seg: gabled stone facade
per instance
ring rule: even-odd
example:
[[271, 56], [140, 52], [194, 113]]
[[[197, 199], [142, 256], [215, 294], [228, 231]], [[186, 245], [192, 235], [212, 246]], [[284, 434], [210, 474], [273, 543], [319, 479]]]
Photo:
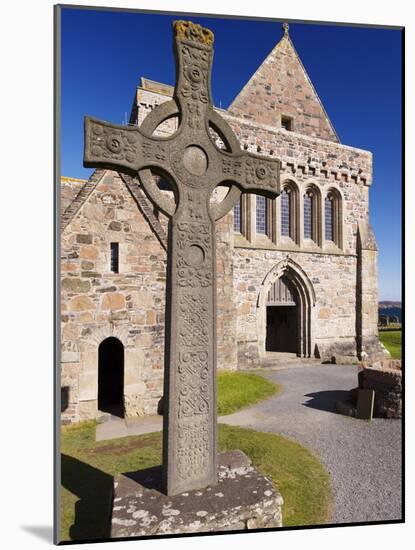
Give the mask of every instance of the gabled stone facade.
[[290, 38], [287, 31], [277, 44], [228, 108], [229, 113], [237, 117], [274, 127], [280, 127], [286, 118], [287, 122], [291, 122], [291, 130], [301, 134], [336, 142], [340, 141], [335, 131], [311, 81], [308, 76]]
[[[299, 356], [352, 361], [360, 357], [380, 357], [383, 353], [377, 334], [377, 256], [376, 243], [369, 222], [369, 188], [372, 182], [372, 157], [370, 152], [340, 144], [334, 129], [286, 32], [283, 37], [227, 110], [221, 112], [237, 135], [242, 148], [282, 160], [281, 182], [290, 197], [288, 210], [283, 211], [281, 196], [262, 205], [263, 224], [259, 227], [260, 204], [254, 195], [245, 195], [235, 211], [224, 217], [216, 226], [218, 299], [217, 303], [218, 365], [220, 369], [260, 368], [269, 357], [269, 350], [288, 351]], [[121, 342], [124, 354], [122, 411], [127, 416], [153, 414], [162, 409], [163, 382], [167, 220], [162, 214], [153, 210], [137, 180], [106, 170], [96, 170], [88, 182], [62, 177], [61, 215], [62, 373], [62, 420], [68, 422], [100, 416], [101, 343], [112, 337]], [[172, 99], [173, 87], [143, 79], [135, 94], [130, 124], [139, 124], [155, 106]], [[157, 131], [167, 136], [177, 128], [177, 120], [171, 118]], [[311, 195], [311, 215], [305, 205]], [[213, 137], [221, 147], [221, 139], [212, 131]], [[224, 193], [220, 190], [214, 200], [220, 200]], [[332, 224], [326, 224], [329, 211]]]

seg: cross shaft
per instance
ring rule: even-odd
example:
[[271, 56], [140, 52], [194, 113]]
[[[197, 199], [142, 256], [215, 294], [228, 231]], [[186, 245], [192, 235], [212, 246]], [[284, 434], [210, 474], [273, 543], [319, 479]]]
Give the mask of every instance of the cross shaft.
[[[210, 90], [210, 77], [213, 53], [213, 32], [190, 22], [176, 21], [174, 25], [177, 78], [174, 99], [158, 107], [148, 115], [140, 128], [117, 126], [88, 117], [85, 118], [85, 142], [84, 165], [112, 169], [138, 176], [149, 199], [170, 218], [167, 279], [163, 440], [163, 459], [164, 487], [167, 494], [174, 494], [215, 484], [217, 480], [216, 447], [216, 329], [215, 222], [230, 210], [243, 192], [254, 192], [273, 198], [279, 194], [279, 161], [241, 151], [233, 132], [223, 118], [213, 109]], [[178, 130], [171, 136], [163, 138], [153, 135], [158, 125], [177, 114], [180, 122]], [[168, 179], [175, 189], [176, 203], [166, 198], [153, 179], [151, 170]], [[227, 184], [230, 189], [223, 202], [212, 207], [210, 203], [212, 192], [220, 184]], [[220, 150], [213, 141], [208, 128], [215, 130], [227, 146], [227, 150]]]

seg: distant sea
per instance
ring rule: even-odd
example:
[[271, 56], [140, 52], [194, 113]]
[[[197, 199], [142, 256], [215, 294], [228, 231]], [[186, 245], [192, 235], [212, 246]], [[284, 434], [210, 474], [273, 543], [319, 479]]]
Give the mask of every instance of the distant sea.
[[394, 316], [398, 317], [400, 322], [402, 322], [402, 308], [398, 307], [379, 307], [378, 312], [379, 316]]

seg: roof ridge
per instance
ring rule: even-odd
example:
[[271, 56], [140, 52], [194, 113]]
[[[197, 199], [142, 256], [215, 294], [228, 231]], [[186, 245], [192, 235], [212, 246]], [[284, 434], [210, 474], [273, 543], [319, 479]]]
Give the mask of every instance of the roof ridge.
[[318, 101], [329, 124], [331, 129], [336, 137], [339, 143], [341, 143], [339, 137], [331, 120], [329, 116], [311, 79], [308, 74], [307, 70], [305, 68], [300, 56], [297, 51], [293, 43], [289, 34], [283, 36], [283, 38], [286, 38], [290, 44], [298, 60], [307, 80], [309, 83]]
[[60, 176], [60, 179], [63, 180], [73, 181], [82, 182], [87, 182], [88, 180], [89, 179], [82, 178], [78, 178], [66, 176]]
[[[126, 186], [133, 198], [142, 214], [159, 241], [163, 248], [167, 251], [167, 236], [160, 222], [155, 215], [149, 201], [135, 178], [126, 175], [119, 172], [116, 172]], [[88, 199], [98, 184], [106, 174], [113, 171], [101, 168], [94, 171], [89, 178], [81, 188], [75, 198], [67, 207], [61, 216], [61, 233], [65, 230]]]
[[61, 215], [61, 232], [63, 232], [79, 211], [82, 206], [89, 197], [99, 181], [102, 179], [106, 172], [106, 169], [96, 169], [91, 175], [90, 177], [81, 188], [73, 201], [72, 200], [65, 210]]
[[137, 179], [125, 174], [118, 172], [121, 179], [125, 184], [139, 208], [141, 212], [161, 244], [165, 251], [167, 251], [167, 236], [160, 222], [154, 213], [153, 209], [149, 200], [144, 193]]

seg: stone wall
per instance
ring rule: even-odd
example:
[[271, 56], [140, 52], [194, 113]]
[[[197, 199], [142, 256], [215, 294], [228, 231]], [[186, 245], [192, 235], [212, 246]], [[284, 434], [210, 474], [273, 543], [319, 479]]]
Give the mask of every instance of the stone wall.
[[358, 376], [359, 382], [359, 388], [374, 390], [375, 394], [374, 407], [374, 416], [388, 418], [402, 418], [402, 381], [401, 360], [385, 360], [375, 362], [364, 362]]
[[256, 250], [254, 255], [250, 249], [236, 248], [234, 256], [234, 286], [237, 317], [238, 362], [240, 367], [258, 366], [265, 352], [265, 327], [266, 305], [260, 297], [265, 297], [274, 278], [266, 279], [274, 271], [279, 276], [285, 274], [305, 279], [306, 308], [310, 308], [310, 319], [304, 319], [304, 323], [310, 322], [311, 328], [311, 335], [306, 347], [301, 349], [301, 355], [308, 357], [315, 356], [327, 361], [335, 354], [356, 356], [355, 308], [356, 294], [356, 260], [354, 256], [299, 253], [287, 253], [280, 251]]
[[[250, 123], [225, 115], [228, 122], [236, 134], [243, 148], [251, 152], [282, 159], [281, 183], [291, 181], [297, 185], [301, 212], [303, 196], [307, 187], [311, 185], [315, 187], [320, 197], [320, 203], [324, 205], [324, 198], [329, 190], [334, 189], [339, 192], [342, 202], [342, 220], [343, 242], [342, 251], [348, 254], [356, 254], [356, 240], [359, 221], [367, 221], [369, 214], [369, 186], [372, 180], [372, 158], [369, 152], [338, 144], [293, 133], [259, 126], [254, 129]], [[327, 246], [322, 234], [322, 247]], [[324, 224], [322, 223], [320, 232], [324, 233]], [[279, 205], [279, 197], [275, 202]], [[319, 217], [323, 218], [322, 210]]]
[[81, 188], [85, 185], [86, 181], [81, 179], [66, 177], [62, 177], [61, 180], [62, 183], [61, 188], [60, 199], [61, 205], [61, 209], [65, 210], [75, 198], [79, 192]]
[[[310, 314], [308, 321], [304, 316], [304, 321], [311, 324], [308, 344], [300, 350], [302, 355], [319, 357], [323, 360], [330, 360], [332, 356], [343, 356], [356, 357], [356, 312], [359, 289], [357, 267], [358, 258], [357, 237], [359, 224], [368, 222], [368, 192], [372, 177], [371, 156], [368, 152], [296, 133], [256, 125], [255, 131], [249, 122], [224, 114], [246, 150], [264, 155], [282, 159], [281, 186], [288, 182], [296, 189], [297, 210], [300, 218], [298, 226], [299, 238], [294, 241], [281, 239], [279, 235], [279, 198], [275, 199], [275, 205], [269, 204], [271, 230], [268, 235], [257, 235], [255, 227], [255, 196], [247, 196], [241, 215], [247, 217], [244, 234], [235, 236], [235, 253], [234, 282], [236, 306], [238, 313], [237, 328], [239, 367], [256, 365], [264, 352], [264, 328], [265, 305], [259, 306], [260, 288], [268, 273], [287, 257], [303, 269], [302, 279], [308, 279], [315, 295], [315, 304], [309, 299]], [[329, 190], [338, 190], [341, 203], [340, 229], [341, 239], [337, 247], [324, 239], [324, 199]], [[319, 196], [319, 207], [317, 221], [319, 237], [315, 243], [303, 240], [302, 198], [311, 184]], [[371, 322], [376, 310], [373, 299], [367, 301], [369, 291], [372, 297], [377, 295], [376, 250], [371, 264], [365, 263], [366, 310], [371, 320], [365, 324], [367, 340], [372, 337], [374, 347], [377, 341], [377, 326]]]
[[[156, 414], [163, 391], [165, 292], [166, 272], [166, 253], [122, 179], [116, 173], [107, 171], [88, 195], [87, 199], [66, 226], [61, 237], [61, 273], [62, 319], [61, 338], [62, 360], [61, 381], [64, 405], [62, 416], [63, 421], [76, 421], [99, 416], [97, 405], [98, 383], [98, 347], [104, 339], [111, 336], [118, 338], [124, 346], [125, 374], [124, 404], [126, 416]], [[222, 299], [218, 301], [218, 367], [225, 369], [236, 368], [235, 319], [233, 312], [232, 292], [231, 215], [227, 215], [217, 226], [218, 274], [218, 291]], [[110, 242], [119, 242], [119, 274], [110, 271]]]
[[[68, 408], [63, 413], [64, 418], [75, 420], [94, 417], [98, 414], [97, 407], [98, 377], [98, 347], [103, 340], [110, 336], [117, 337], [123, 343], [125, 354], [125, 406], [127, 415], [156, 413], [158, 401], [161, 397], [163, 373], [164, 303], [166, 254], [142, 217], [134, 201], [119, 177], [108, 171], [73, 220], [68, 225], [61, 238], [62, 352], [62, 386], [69, 387]], [[119, 242], [119, 273], [112, 273], [110, 269], [110, 242]]]
[[358, 259], [357, 270], [357, 321], [356, 326], [358, 355], [363, 360], [369, 357], [372, 359], [379, 359], [385, 357], [385, 350], [379, 341], [378, 334], [378, 321], [377, 250], [376, 240], [371, 227], [367, 220], [359, 221], [357, 244]]
[[236, 305], [234, 299], [234, 260], [233, 237], [233, 213], [227, 215], [216, 223], [216, 258], [217, 298], [216, 302], [217, 310], [217, 368], [223, 370], [233, 370], [237, 369], [237, 347], [236, 340], [237, 324]]
[[[278, 157], [282, 162], [282, 168], [293, 174], [304, 174], [308, 176], [321, 176], [325, 184], [329, 181], [343, 181], [370, 185], [372, 178], [372, 154], [367, 151], [338, 143], [337, 138], [331, 141], [316, 135], [309, 135], [299, 127], [290, 132], [280, 128], [274, 117], [264, 120], [247, 120], [242, 109], [235, 110], [231, 108], [227, 111], [215, 108], [229, 123], [237, 136], [242, 148], [253, 152]], [[130, 120], [132, 124], [141, 125], [144, 119], [156, 106], [172, 99], [172, 89], [167, 89], [162, 95], [139, 86], [136, 93], [137, 108], [134, 112], [135, 116]], [[160, 130], [163, 135], [170, 135], [177, 127], [177, 120], [174, 118]]]

